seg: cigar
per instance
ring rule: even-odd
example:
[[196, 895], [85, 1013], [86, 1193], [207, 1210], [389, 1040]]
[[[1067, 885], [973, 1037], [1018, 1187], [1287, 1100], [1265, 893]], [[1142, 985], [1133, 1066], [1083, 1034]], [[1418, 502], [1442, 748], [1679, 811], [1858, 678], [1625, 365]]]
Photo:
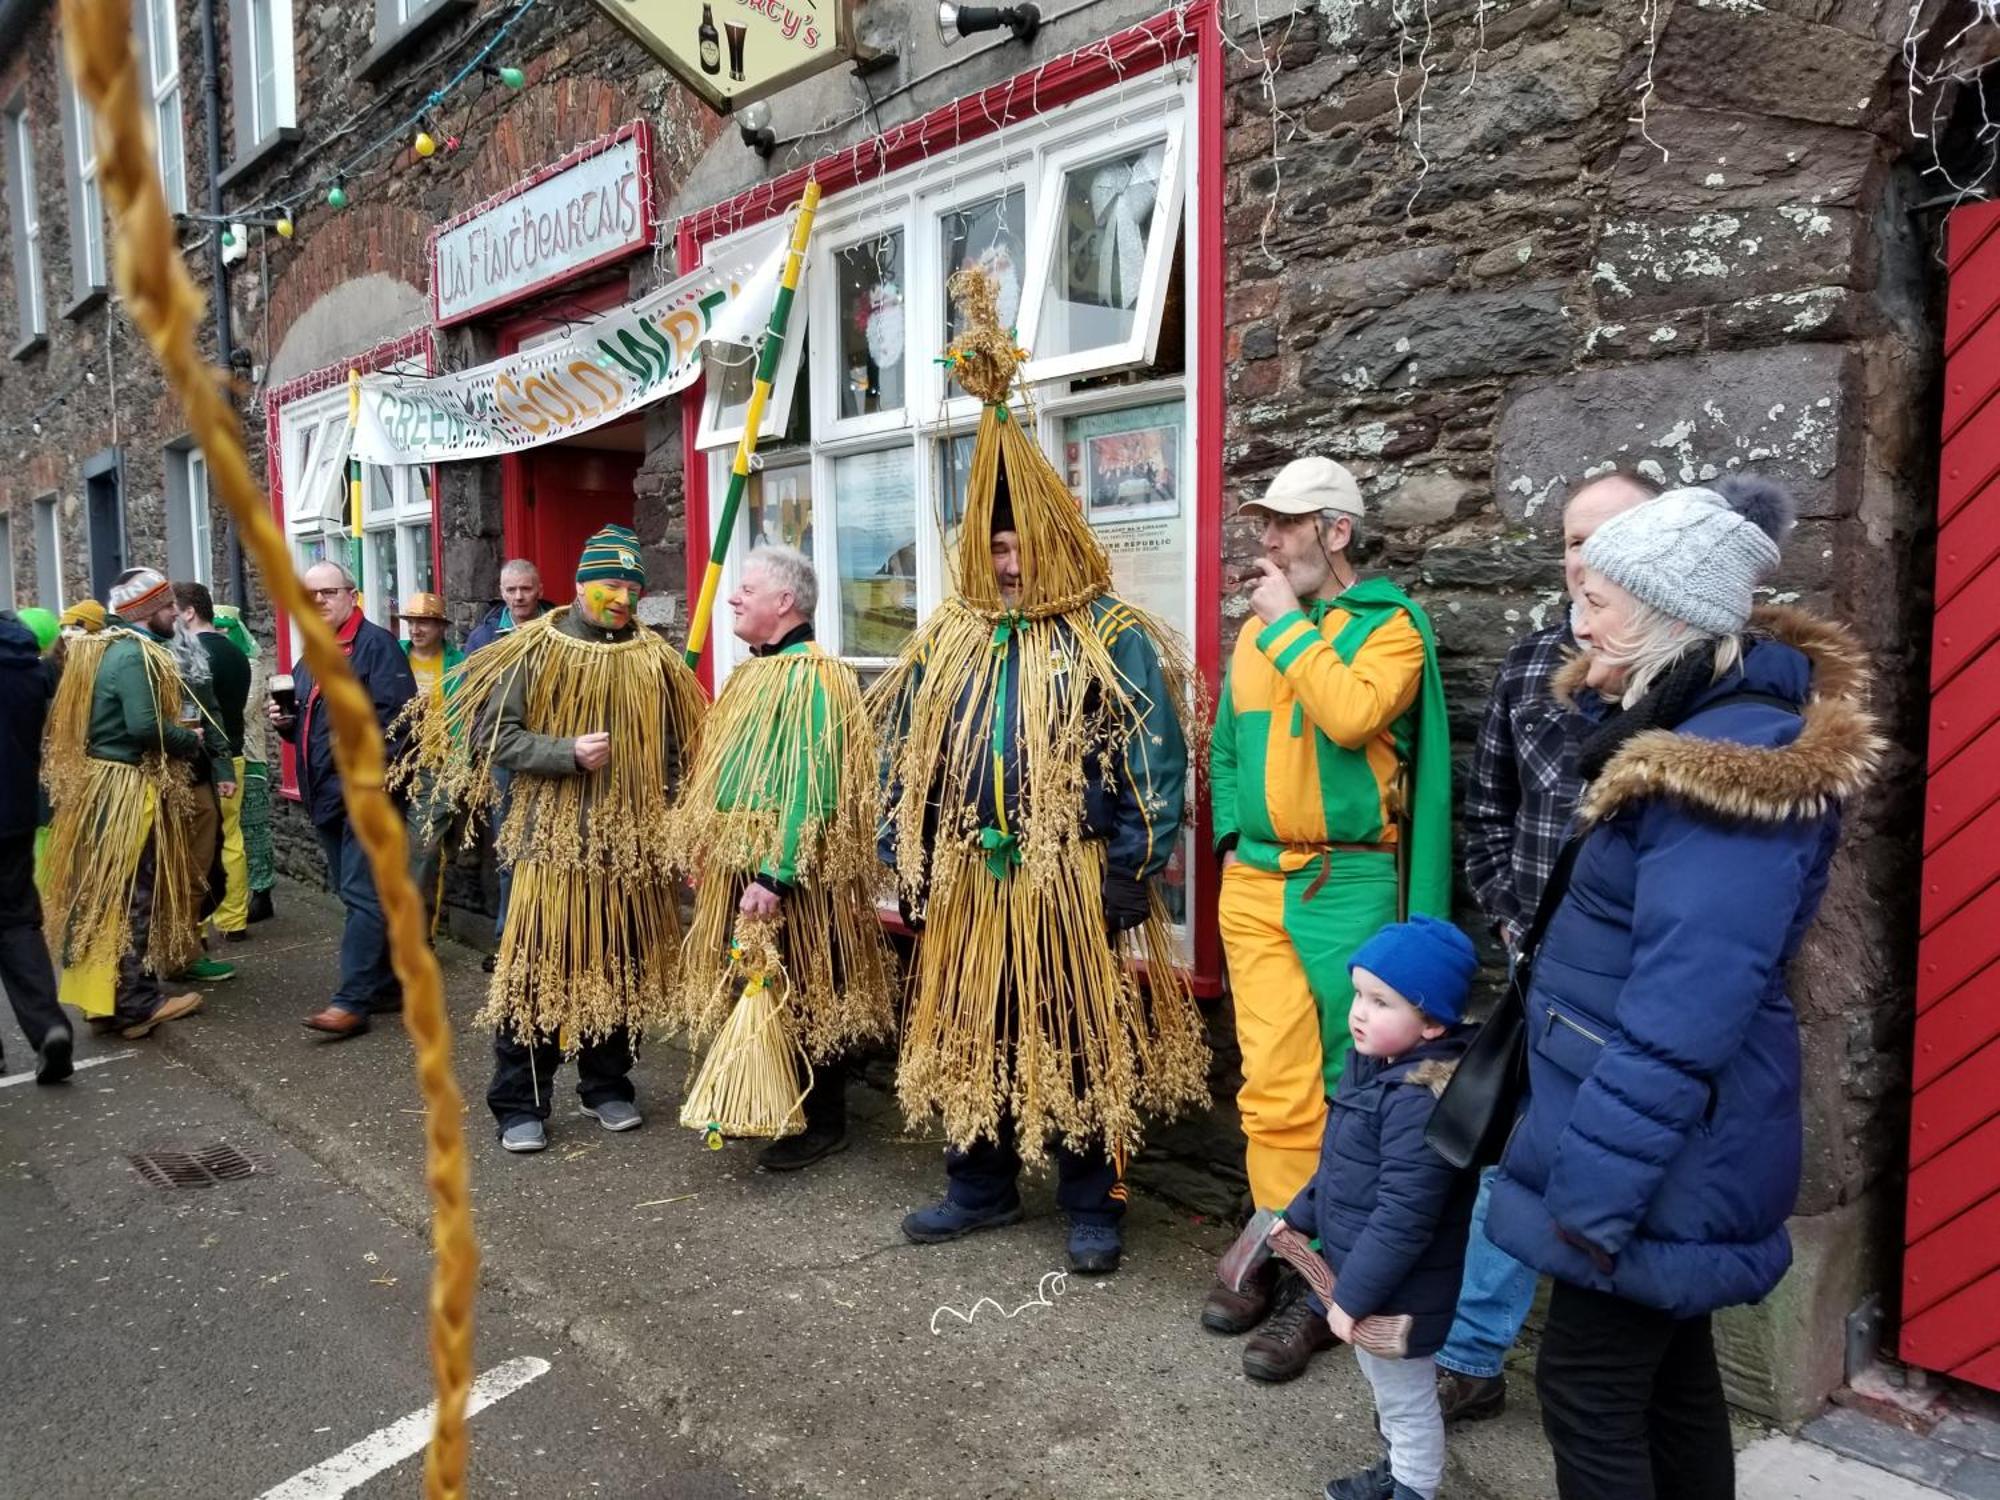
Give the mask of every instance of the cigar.
[[1264, 575], [1259, 569], [1252, 567], [1233, 574], [1230, 581], [1231, 587], [1245, 587], [1253, 585], [1261, 581]]

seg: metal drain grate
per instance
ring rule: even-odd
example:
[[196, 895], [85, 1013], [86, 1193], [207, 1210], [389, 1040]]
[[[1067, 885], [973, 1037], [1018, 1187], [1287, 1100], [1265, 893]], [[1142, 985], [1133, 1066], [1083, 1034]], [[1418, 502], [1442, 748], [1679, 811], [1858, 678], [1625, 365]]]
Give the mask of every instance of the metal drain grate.
[[128, 1159], [145, 1182], [159, 1189], [208, 1188], [224, 1182], [242, 1180], [267, 1168], [229, 1143], [216, 1143], [194, 1151], [158, 1150], [131, 1154]]

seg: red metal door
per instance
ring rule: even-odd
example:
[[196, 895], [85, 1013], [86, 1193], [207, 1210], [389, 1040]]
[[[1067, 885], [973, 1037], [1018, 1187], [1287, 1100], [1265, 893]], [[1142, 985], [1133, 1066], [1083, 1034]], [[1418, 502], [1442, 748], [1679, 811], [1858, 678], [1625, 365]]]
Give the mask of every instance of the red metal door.
[[1949, 219], [1946, 364], [1915, 1042], [1901, 1356], [1918, 1366], [2000, 1390], [2000, 643], [2000, 316], [2000, 202], [1962, 208]]

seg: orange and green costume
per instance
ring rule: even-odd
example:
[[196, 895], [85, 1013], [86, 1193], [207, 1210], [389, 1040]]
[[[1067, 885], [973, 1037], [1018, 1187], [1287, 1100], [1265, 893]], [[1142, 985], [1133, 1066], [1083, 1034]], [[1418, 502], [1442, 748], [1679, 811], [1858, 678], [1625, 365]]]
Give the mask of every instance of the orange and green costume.
[[1240, 633], [1223, 686], [1210, 756], [1216, 847], [1237, 857], [1223, 875], [1219, 912], [1245, 1075], [1238, 1098], [1248, 1142], [1247, 1169], [1256, 1205], [1282, 1209], [1312, 1177], [1318, 1161], [1327, 1105], [1351, 1046], [1346, 1024], [1353, 991], [1346, 963], [1356, 947], [1400, 913], [1398, 842], [1408, 884], [1406, 910], [1447, 917], [1451, 901], [1449, 733], [1430, 623], [1420, 608], [1388, 580], [1371, 579], [1267, 623], [1253, 618]]

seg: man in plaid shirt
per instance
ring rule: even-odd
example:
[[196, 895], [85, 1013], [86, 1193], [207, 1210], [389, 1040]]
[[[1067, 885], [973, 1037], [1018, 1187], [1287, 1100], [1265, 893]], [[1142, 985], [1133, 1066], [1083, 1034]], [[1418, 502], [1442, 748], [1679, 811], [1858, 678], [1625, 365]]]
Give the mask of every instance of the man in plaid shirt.
[[[1463, 807], [1468, 878], [1481, 908], [1511, 956], [1526, 933], [1566, 835], [1572, 811], [1582, 789], [1565, 720], [1568, 712], [1551, 696], [1551, 678], [1576, 647], [1566, 609], [1562, 620], [1516, 641], [1502, 661], [1477, 735]], [[1487, 1169], [1475, 1203], [1458, 1309], [1447, 1341], [1438, 1355], [1440, 1404], [1446, 1421], [1477, 1420], [1500, 1414], [1506, 1397], [1502, 1366], [1534, 1299], [1536, 1273], [1496, 1248], [1484, 1233], [1491, 1172]], [[1570, 495], [1563, 512], [1565, 582], [1572, 599], [1581, 585], [1581, 546], [1605, 519], [1659, 495], [1659, 488], [1642, 477], [1619, 471], [1588, 482]]]

